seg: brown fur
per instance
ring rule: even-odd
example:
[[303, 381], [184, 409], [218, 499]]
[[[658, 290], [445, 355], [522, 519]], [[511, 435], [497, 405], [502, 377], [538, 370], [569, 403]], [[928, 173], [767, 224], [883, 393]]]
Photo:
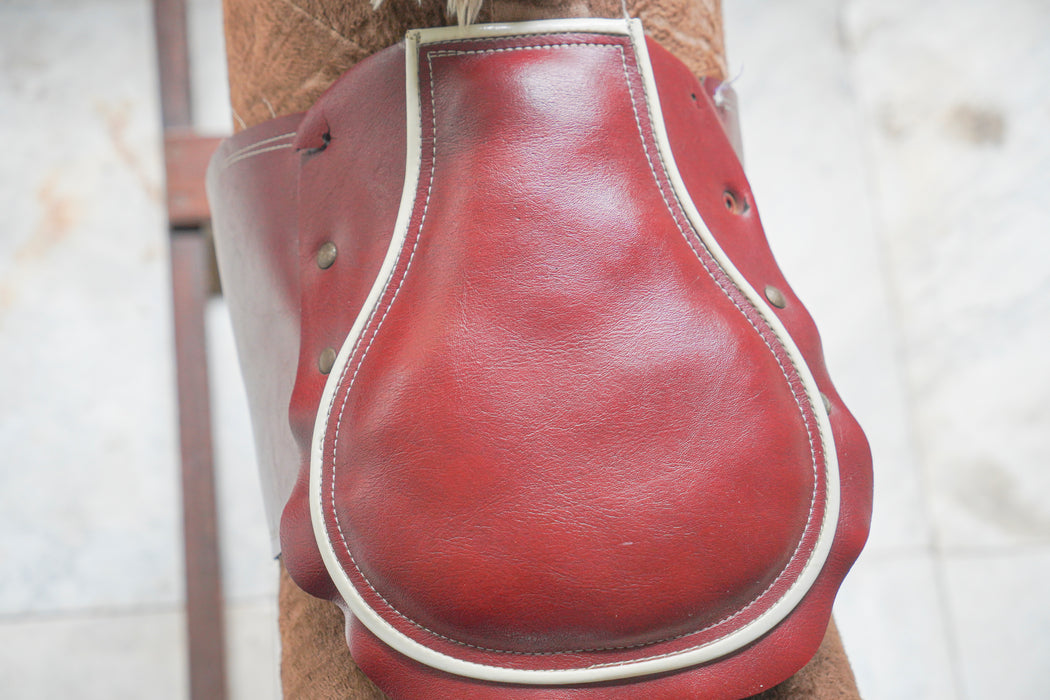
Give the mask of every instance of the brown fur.
[[366, 0], [335, 2], [328, 0], [225, 0], [224, 9], [231, 101], [236, 128], [240, 129], [283, 115], [306, 110], [331, 83], [354, 64], [376, 52], [401, 40], [408, 28], [445, 25], [444, 8], [434, 1], [421, 5], [412, 0], [390, 0], [373, 12]]
[[281, 665], [281, 678], [284, 697], [290, 700], [316, 698], [320, 699], [381, 700], [387, 697], [359, 669], [350, 655], [344, 635], [344, 620], [342, 612], [333, 603], [307, 595], [293, 582], [282, 562], [280, 569], [279, 602], [279, 623], [282, 646]]
[[[382, 700], [386, 697], [355, 664], [345, 644], [343, 614], [335, 605], [312, 597], [297, 587], [282, 564], [280, 573], [279, 621], [282, 643], [281, 675], [284, 697], [291, 699], [306, 698], [346, 698], [350, 700]], [[750, 699], [752, 700], [858, 700], [859, 696], [853, 675], [836, 627], [833, 620], [817, 653], [807, 666], [783, 683]]]
[[[367, 0], [224, 0], [224, 13], [231, 99], [236, 130], [286, 114], [306, 110], [334, 80], [358, 61], [401, 40], [408, 29], [452, 24], [442, 0], [386, 0], [374, 11]], [[687, 64], [696, 75], [724, 79], [726, 72], [720, 2], [716, 0], [627, 0], [628, 12], [642, 19], [648, 33]], [[476, 20], [486, 22], [574, 16], [622, 17], [621, 0], [485, 0]]]

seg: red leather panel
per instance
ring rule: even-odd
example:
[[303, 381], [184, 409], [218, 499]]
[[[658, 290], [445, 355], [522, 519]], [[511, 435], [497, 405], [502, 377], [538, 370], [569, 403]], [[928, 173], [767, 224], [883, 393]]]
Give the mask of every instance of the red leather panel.
[[346, 368], [325, 441], [324, 498], [331, 540], [358, 590], [402, 632], [452, 655], [484, 662], [486, 654], [463, 646], [524, 653], [499, 663], [533, 669], [589, 665], [580, 658], [602, 651], [602, 663], [637, 657], [636, 647], [660, 642], [694, 647], [757, 615], [785, 589], [809, 554], [821, 517], [819, 437], [786, 358], [778, 357], [772, 333], [755, 332], [762, 321], [709, 258], [668, 202], [674, 196], [649, 165], [656, 143], [643, 130], [642, 90], [628, 39], [582, 35], [517, 39], [425, 48], [421, 60], [423, 164], [413, 219], [398, 265]]
[[[705, 645], [760, 617], [796, 580], [813, 551], [826, 501], [826, 467], [815, 413], [790, 358], [774, 332], [694, 233], [660, 158], [637, 58], [624, 35], [552, 34], [424, 45], [419, 61], [423, 161], [408, 231], [389, 278], [338, 380], [323, 441], [322, 498], [326, 530], [342, 569], [368, 605], [404, 635], [454, 658], [518, 669], [576, 668], [656, 657]], [[342, 602], [319, 554], [310, 520], [308, 478], [315, 415], [327, 377], [317, 369], [323, 350], [341, 347], [380, 269], [396, 220], [405, 163], [404, 48], [395, 46], [350, 70], [307, 114], [280, 162], [252, 158], [260, 174], [215, 175], [212, 195], [232, 201], [217, 220], [221, 249], [261, 246], [257, 256], [284, 256], [280, 286], [239, 307], [238, 341], [249, 382], [296, 384], [288, 413], [302, 463], [281, 524], [282, 545], [288, 570], [307, 591]], [[401, 655], [348, 615], [348, 640], [357, 663], [393, 698], [739, 698], [781, 681], [808, 661], [822, 638], [835, 592], [866, 538], [871, 496], [870, 456], [863, 435], [827, 379], [815, 327], [771, 259], [749, 187], [712, 103], [713, 85], [701, 85], [678, 61], [650, 41], [649, 51], [671, 150], [691, 199], [719, 244], [753, 289], [779, 288], [787, 303], [776, 310], [826, 397], [840, 470], [841, 505], [832, 552], [806, 597], [768, 634], [730, 656], [674, 673], [595, 685], [534, 687], [489, 683], [443, 673]], [[247, 299], [267, 280], [230, 252], [223, 270], [226, 289]], [[339, 253], [328, 270], [316, 265], [317, 250], [333, 241]], [[293, 371], [287, 324], [302, 324]], [[280, 238], [299, 209], [297, 249]], [[257, 352], [276, 331], [278, 360]], [[253, 416], [271, 411], [276, 397], [253, 404]], [[726, 209], [726, 190], [747, 207]], [[294, 278], [302, 310], [290, 309]], [[268, 304], [282, 311], [267, 317], [257, 307]]]

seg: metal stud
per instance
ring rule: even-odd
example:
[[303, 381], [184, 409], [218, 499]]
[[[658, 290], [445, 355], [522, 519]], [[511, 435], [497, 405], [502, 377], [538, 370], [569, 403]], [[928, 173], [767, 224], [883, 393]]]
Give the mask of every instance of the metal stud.
[[772, 285], [766, 285], [764, 292], [767, 299], [771, 304], [777, 308], [783, 309], [786, 305], [786, 299], [781, 291]]
[[336, 353], [334, 349], [330, 347], [323, 350], [318, 359], [318, 368], [321, 373], [326, 375], [330, 373], [334, 365], [336, 358]]
[[323, 244], [318, 251], [316, 259], [317, 264], [320, 269], [327, 269], [333, 265], [337, 256], [337, 249], [334, 243], [329, 241]]

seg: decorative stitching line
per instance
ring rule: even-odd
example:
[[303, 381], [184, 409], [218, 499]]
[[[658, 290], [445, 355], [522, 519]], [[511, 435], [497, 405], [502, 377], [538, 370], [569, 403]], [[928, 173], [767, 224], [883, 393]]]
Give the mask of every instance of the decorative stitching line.
[[[431, 162], [427, 193], [411, 252], [396, 288], [389, 301], [358, 361], [351, 376], [340, 407], [333, 442], [330, 499], [334, 519], [344, 548], [358, 572], [369, 587], [390, 609], [407, 621], [431, 634], [440, 635], [420, 625], [400, 612], [375, 589], [358, 565], [350, 549], [346, 536], [336, 512], [335, 494], [336, 490], [336, 472], [334, 465], [337, 455], [340, 430], [343, 417], [354, 384], [366, 357], [404, 283], [418, 247], [429, 206], [436, 166], [436, 148], [437, 140], [436, 111], [434, 107], [434, 84], [432, 64], [428, 56], [428, 65], [430, 86], [432, 131], [431, 148]], [[370, 314], [364, 328], [370, 326], [380, 305], [377, 305]], [[351, 358], [356, 354], [364, 334], [356, 342], [349, 356]], [[338, 391], [332, 397], [328, 411], [330, 417]], [[346, 377], [348, 365], [340, 375], [340, 387]], [[389, 280], [384, 288], [384, 297], [389, 287]], [[405, 250], [402, 244], [401, 256]], [[420, 113], [420, 123], [422, 123], [422, 113]]]
[[284, 139], [290, 138], [296, 136], [298, 132], [292, 131], [264, 139], [247, 145], [228, 154], [227, 158], [232, 158], [242, 153], [267, 144]]
[[432, 56], [466, 55], [477, 54], [510, 52], [524, 50], [563, 48], [613, 48], [618, 49], [622, 52], [622, 47], [616, 44], [596, 43], [561, 43], [557, 44], [547, 44], [531, 46], [524, 46], [502, 47], [490, 49], [462, 50], [433, 50], [427, 52], [429, 66]]
[[290, 141], [289, 143], [271, 146], [248, 152], [245, 152], [235, 157], [230, 157], [224, 162], [223, 169], [228, 168], [236, 163], [249, 158], [269, 152], [290, 148], [294, 145]]
[[[729, 294], [722, 285], [714, 276], [707, 267], [706, 263], [700, 260], [701, 263], [712, 277], [712, 278], [725, 293], [746, 318], [751, 326], [759, 335], [770, 350], [781, 371], [787, 382], [806, 428], [807, 437], [810, 449], [810, 453], [813, 464], [814, 484], [810, 507], [807, 516], [807, 531], [809, 528], [809, 524], [816, 506], [816, 502], [819, 479], [818, 461], [813, 437], [814, 429], [821, 438], [821, 453], [824, 458], [825, 472], [828, 472], [827, 461], [827, 456], [826, 452], [823, 448], [825, 444], [823, 432], [821, 429], [818, 421], [816, 428], [811, 426], [805, 410], [804, 409], [803, 403], [809, 404], [812, 408], [814, 404], [809, 400], [809, 396], [803, 390], [802, 394], [805, 398], [804, 402], [800, 400], [799, 393], [792, 384], [782, 363], [779, 357], [772, 346], [762, 332], [748, 316], [736, 301]], [[791, 354], [785, 352], [789, 362], [800, 382], [802, 378], [802, 373]], [[685, 209], [674, 187], [671, 185], [670, 190], [679, 208], [684, 215]], [[828, 521], [829, 511], [825, 504], [824, 512], [821, 521], [821, 530], [823, 530]], [[658, 148], [657, 153], [660, 160], [661, 166], [666, 175], [668, 169], [662, 153]], [[791, 556], [789, 560], [789, 564], [794, 558], [802, 544], [802, 542], [805, 538], [805, 529], [803, 535]], [[700, 256], [680, 226], [679, 227], [680, 231], [699, 260]], [[808, 567], [816, 552], [815, 546], [807, 558], [805, 564], [803, 564], [803, 570]], [[776, 331], [766, 321], [765, 326], [767, 330], [777, 337]], [[759, 599], [777, 582], [775, 580], [763, 593], [759, 595]], [[728, 277], [732, 279], [725, 270], [718, 266], [721, 271]], [[734, 283], [733, 287], [742, 293], [742, 290]], [[762, 312], [752, 305], [761, 317]], [[652, 113], [650, 108], [648, 112], [651, 121], [651, 117]], [[633, 102], [633, 91], [628, 85], [632, 95], [632, 104]], [[699, 235], [690, 229], [699, 240]], [[783, 348], [782, 344], [778, 342], [778, 345]], [[825, 482], [827, 482], [827, 478], [825, 473]], [[700, 240], [701, 245], [704, 245], [702, 240]], [[649, 165], [652, 167], [651, 160]], [[827, 483], [824, 484], [826, 489]], [[648, 102], [648, 94], [646, 98]], [[644, 146], [644, 138], [643, 140], [643, 148]], [[717, 266], [717, 259], [715, 263]]]
[[[595, 37], [601, 37], [618, 36], [624, 39], [629, 39], [629, 34], [616, 35], [605, 32], [590, 32], [583, 30], [577, 31], [567, 31], [554, 34], [536, 33], [524, 33], [495, 36], [487, 36], [453, 39], [444, 39], [434, 42], [429, 42], [422, 45], [423, 49], [427, 51], [427, 47], [439, 44], [453, 44], [491, 42], [500, 41], [510, 41], [522, 39], [533, 39], [544, 36], [550, 37], [560, 35], [585, 34]], [[564, 42], [559, 46], [593, 46], [597, 45], [614, 46], [619, 44], [584, 40], [577, 42]], [[544, 48], [551, 45], [537, 44], [528, 46], [522, 48]], [[447, 53], [456, 51], [451, 49], [444, 52], [431, 50], [427, 53]], [[500, 49], [491, 49], [495, 52]]]
[[[427, 194], [411, 252], [396, 288], [355, 367], [341, 403], [333, 442], [330, 497], [332, 512], [344, 549], [362, 579], [373, 593], [393, 612], [416, 628], [451, 643], [481, 651], [522, 656], [548, 656], [605, 651], [624, 651], [674, 641], [699, 634], [719, 626], [744, 613], [768, 593], [784, 576], [805, 540], [816, 504], [819, 476], [811, 426], [788, 373], [770, 342], [705, 262], [679, 221], [673, 208], [667, 198], [649, 152], [640, 118], [623, 47], [618, 44], [584, 43], [564, 43], [475, 50], [427, 51], [429, 77], [432, 131], [431, 164]], [[814, 484], [806, 527], [787, 563], [775, 579], [746, 605], [735, 612], [703, 628], [668, 638], [632, 645], [545, 652], [525, 652], [483, 647], [447, 637], [408, 617], [391, 604], [371, 583], [356, 561], [336, 512], [335, 491], [336, 477], [335, 462], [337, 458], [340, 429], [347, 402], [362, 365], [406, 279], [420, 241], [432, 191], [436, 162], [437, 131], [432, 56], [494, 53], [520, 50], [576, 47], [613, 48], [619, 52], [625, 80], [639, 136], [652, 176], [666, 208], [680, 234], [710, 277], [753, 328], [770, 351], [788, 385], [805, 425], [814, 469]], [[687, 649], [627, 661], [592, 665], [585, 668], [616, 667], [687, 653]], [[379, 308], [378, 304], [372, 311], [364, 327], [370, 326]], [[349, 357], [355, 356], [363, 338], [363, 334], [355, 343]], [[666, 172], [666, 164], [657, 148], [662, 168]], [[329, 416], [335, 403], [335, 393], [329, 404]], [[340, 377], [341, 386], [349, 367], [345, 367]], [[675, 192], [675, 203], [685, 212]], [[528, 669], [538, 671], [564, 669]], [[792, 366], [798, 374], [798, 369], [792, 360]], [[471, 41], [495, 40], [488, 38]], [[717, 639], [701, 645], [714, 643]], [[733, 287], [741, 292], [734, 282]]]
[[[805, 425], [813, 469], [814, 480], [810, 506], [806, 518], [807, 525], [789, 559], [780, 573], [767, 587], [747, 604], [736, 612], [700, 630], [661, 641], [673, 641], [711, 629], [731, 620], [749, 609], [768, 593], [783, 577], [805, 541], [816, 505], [819, 480], [818, 462], [812, 433], [812, 429], [801, 401], [790, 377], [773, 346], [764, 334], [710, 268], [691, 241], [667, 199], [648, 150], [631, 83], [624, 53], [621, 49], [621, 57], [625, 77], [644, 152], [656, 185], [665, 205], [681, 235], [697, 259], [714, 282], [744, 317], [769, 349], [785, 380]], [[656, 149], [665, 177], [668, 169], [661, 152]], [[679, 209], [684, 213], [684, 209], [672, 185], [671, 190]], [[647, 103], [647, 114], [651, 125], [652, 111], [648, 107], [648, 95], [646, 95]], [[792, 360], [792, 366], [796, 374], [800, 374], [798, 368]], [[776, 332], [766, 324], [767, 329], [776, 337]], [[734, 281], [733, 286], [738, 292], [743, 293]], [[726, 271], [718, 266], [720, 271], [728, 278]], [[812, 559], [813, 551], [807, 559], [807, 564]], [[691, 226], [690, 231], [697, 235]], [[658, 656], [650, 658], [662, 658]]]

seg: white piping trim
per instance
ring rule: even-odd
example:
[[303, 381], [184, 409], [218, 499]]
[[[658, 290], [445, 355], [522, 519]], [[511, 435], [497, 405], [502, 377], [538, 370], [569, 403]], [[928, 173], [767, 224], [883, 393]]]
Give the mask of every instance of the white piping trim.
[[278, 141], [289, 139], [293, 139], [297, 134], [295, 131], [291, 131], [254, 142], [236, 150], [228, 154], [227, 158], [233, 158], [243, 153], [262, 146]]
[[652, 130], [673, 189], [690, 222], [714, 259], [758, 312], [780, 341], [801, 380], [816, 421], [822, 445], [825, 467], [825, 508], [819, 536], [813, 551], [802, 572], [785, 594], [768, 610], [734, 635], [769, 617], [761, 631], [739, 646], [750, 643], [782, 621], [801, 601], [812, 586], [827, 560], [837, 529], [841, 495], [837, 452], [827, 409], [808, 364], [788, 331], [762, 294], [754, 290], [720, 246], [704, 222], [689, 194], [674, 159], [666, 129], [644, 34], [640, 23], [636, 20], [632, 22], [631, 34], [650, 112]]
[[223, 164], [223, 168], [227, 168], [243, 160], [270, 152], [292, 148], [295, 143], [289, 142], [251, 150], [242, 151], [239, 155], [229, 157]]
[[[324, 564], [352, 613], [383, 642], [420, 663], [457, 675], [495, 682], [543, 685], [593, 683], [657, 674], [703, 663], [730, 654], [764, 635], [787, 616], [804, 597], [823, 568], [835, 534], [840, 500], [837, 458], [829, 420], [814, 379], [794, 341], [764, 299], [747, 282], [717, 244], [691, 200], [675, 164], [663, 122], [656, 86], [640, 21], [584, 19], [412, 30], [406, 36], [406, 84], [407, 146], [405, 183], [394, 232], [380, 271], [327, 379], [314, 426], [309, 485], [311, 516], [315, 536]], [[631, 36], [643, 82], [653, 135], [675, 194], [688, 219], [713, 257], [772, 329], [797, 370], [818, 424], [826, 468], [826, 485], [824, 517], [815, 547], [801, 574], [782, 597], [752, 622], [721, 638], [700, 647], [638, 661], [570, 669], [534, 670], [493, 666], [467, 661], [433, 650], [400, 632], [368, 605], [343, 570], [327, 533], [322, 506], [323, 449], [329, 414], [344, 371], [391, 278], [408, 233], [420, 175], [422, 131], [419, 95], [418, 54], [420, 45], [448, 40], [563, 32], [590, 32]]]
[[619, 19], [589, 18], [528, 21], [513, 23], [474, 24], [463, 27], [453, 26], [414, 30], [408, 31], [407, 40], [416, 42], [417, 46], [455, 40], [518, 36], [536, 34], [578, 33], [595, 33], [615, 35], [629, 35], [630, 31], [625, 21]]

